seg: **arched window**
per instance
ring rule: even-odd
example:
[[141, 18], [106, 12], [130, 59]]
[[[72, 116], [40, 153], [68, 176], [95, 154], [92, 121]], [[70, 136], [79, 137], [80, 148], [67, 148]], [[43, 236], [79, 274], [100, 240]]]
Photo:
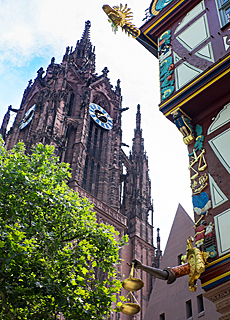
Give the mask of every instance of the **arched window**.
[[93, 147], [93, 156], [95, 157], [97, 146], [98, 131], [99, 130], [97, 125], [95, 128], [94, 136]]
[[101, 129], [100, 135], [99, 150], [99, 160], [101, 160], [102, 154], [103, 140], [103, 136], [104, 130]]
[[122, 177], [120, 189], [120, 200], [121, 204], [123, 204], [125, 195], [125, 176], [127, 173], [127, 169], [122, 163], [122, 174], [121, 178]]
[[75, 95], [73, 92], [70, 97], [69, 105], [68, 116], [71, 116], [73, 112], [73, 104], [75, 96]]
[[89, 176], [89, 181], [87, 190], [91, 193], [92, 191], [92, 187], [94, 179], [94, 161], [95, 160], [91, 159], [90, 171]]
[[100, 173], [100, 164], [97, 164], [96, 175], [95, 187], [95, 191], [94, 194], [96, 198], [98, 194], [99, 181]]
[[85, 166], [83, 176], [83, 178], [82, 186], [85, 190], [86, 186], [87, 176], [88, 168], [89, 158], [87, 155], [85, 162]]
[[90, 126], [88, 135], [87, 146], [87, 152], [89, 152], [91, 147], [91, 141], [92, 137], [93, 125], [94, 123], [92, 122], [94, 122], [91, 118], [90, 122]]

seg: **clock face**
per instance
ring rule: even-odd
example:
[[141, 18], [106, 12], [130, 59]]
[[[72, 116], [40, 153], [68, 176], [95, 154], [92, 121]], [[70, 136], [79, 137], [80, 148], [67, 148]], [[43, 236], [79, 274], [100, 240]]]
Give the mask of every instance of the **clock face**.
[[36, 105], [34, 104], [25, 114], [19, 125], [19, 129], [21, 130], [29, 124], [33, 117], [34, 116], [34, 112]]
[[101, 107], [99, 105], [92, 103], [90, 103], [89, 107], [89, 111], [90, 115], [95, 122], [103, 128], [109, 130], [111, 130], [113, 126], [113, 121], [109, 114]]

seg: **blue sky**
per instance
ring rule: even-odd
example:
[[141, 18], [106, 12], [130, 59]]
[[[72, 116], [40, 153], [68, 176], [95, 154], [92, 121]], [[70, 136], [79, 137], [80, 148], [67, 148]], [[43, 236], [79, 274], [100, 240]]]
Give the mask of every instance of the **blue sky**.
[[[116, 1], [92, 0], [85, 1], [75, 0], [0, 0], [0, 28], [1, 32], [0, 45], [0, 122], [11, 103], [14, 108], [19, 108], [23, 93], [30, 79], [34, 80], [40, 67], [46, 69], [52, 57], [56, 57], [56, 62], [60, 63], [66, 47], [71, 46], [75, 47], [77, 40], [81, 38], [86, 20], [91, 20], [91, 41], [96, 49], [96, 71], [99, 75], [105, 66], [110, 70], [109, 77], [113, 86], [115, 87], [118, 77], [121, 81], [121, 87], [123, 98], [123, 107], [129, 107], [129, 111], [123, 112], [123, 142], [131, 146], [134, 132], [136, 110], [137, 104], [141, 105], [143, 135], [145, 142], [145, 147], [149, 159], [150, 175], [152, 183], [152, 196], [154, 200], [154, 228], [161, 228], [162, 248], [165, 245], [178, 204], [179, 202], [192, 218], [193, 215], [188, 165], [187, 149], [182, 140], [182, 136], [174, 125], [165, 118], [158, 110], [159, 99], [158, 60], [135, 40], [119, 30], [116, 35], [113, 33], [107, 18], [102, 9], [102, 4], [117, 5], [121, 3]], [[146, 8], [150, 5], [151, 0], [129, 0], [128, 5], [134, 14], [133, 23], [138, 27], [142, 26]], [[156, 245], [156, 234], [154, 234], [154, 242]], [[125, 152], [130, 151], [126, 147]]]
[[33, 57], [30, 61], [26, 62], [23, 66], [19, 67], [8, 62], [4, 70], [4, 75], [1, 75], [0, 84], [1, 90], [0, 94], [1, 116], [3, 111], [4, 111], [4, 107], [8, 106], [8, 105], [12, 104], [14, 108], [19, 108], [23, 92], [26, 87], [28, 83], [29, 79], [34, 79], [37, 75], [36, 71], [38, 70], [41, 65], [47, 65], [47, 59], [40, 57]]

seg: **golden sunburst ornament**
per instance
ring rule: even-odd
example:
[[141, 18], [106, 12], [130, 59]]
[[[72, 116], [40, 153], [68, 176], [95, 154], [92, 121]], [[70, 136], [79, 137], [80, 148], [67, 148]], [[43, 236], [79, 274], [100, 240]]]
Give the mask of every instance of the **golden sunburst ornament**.
[[131, 21], [133, 17], [133, 12], [132, 14], [130, 7], [129, 9], [126, 3], [124, 7], [121, 3], [120, 6], [113, 6], [112, 8], [108, 5], [103, 5], [103, 9], [109, 18], [109, 22], [111, 23], [112, 28], [115, 33], [118, 29], [118, 26], [120, 26], [123, 32], [124, 31], [129, 35], [131, 34], [134, 38], [138, 37], [140, 34], [140, 30], [131, 23]]

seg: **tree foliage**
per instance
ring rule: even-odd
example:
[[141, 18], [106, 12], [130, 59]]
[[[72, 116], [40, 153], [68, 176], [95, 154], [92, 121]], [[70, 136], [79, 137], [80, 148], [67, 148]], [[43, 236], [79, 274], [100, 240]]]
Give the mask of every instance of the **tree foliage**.
[[[32, 149], [30, 154], [26, 155], [23, 143], [19, 143], [10, 151], [6, 151], [1, 140], [0, 149], [0, 313], [1, 319], [59, 319], [61, 314], [66, 320], [71, 319], [101, 319], [110, 313], [112, 302], [117, 299], [115, 294], [120, 290], [120, 283], [117, 279], [116, 265], [119, 261], [119, 248], [128, 240], [117, 241], [118, 234], [112, 226], [97, 223], [95, 214], [87, 200], [80, 198], [78, 194], [68, 188], [67, 181], [70, 176], [70, 170], [68, 164], [60, 163], [53, 153], [53, 149], [51, 146], [39, 144]], [[100, 282], [97, 275], [104, 273], [104, 277]]]

